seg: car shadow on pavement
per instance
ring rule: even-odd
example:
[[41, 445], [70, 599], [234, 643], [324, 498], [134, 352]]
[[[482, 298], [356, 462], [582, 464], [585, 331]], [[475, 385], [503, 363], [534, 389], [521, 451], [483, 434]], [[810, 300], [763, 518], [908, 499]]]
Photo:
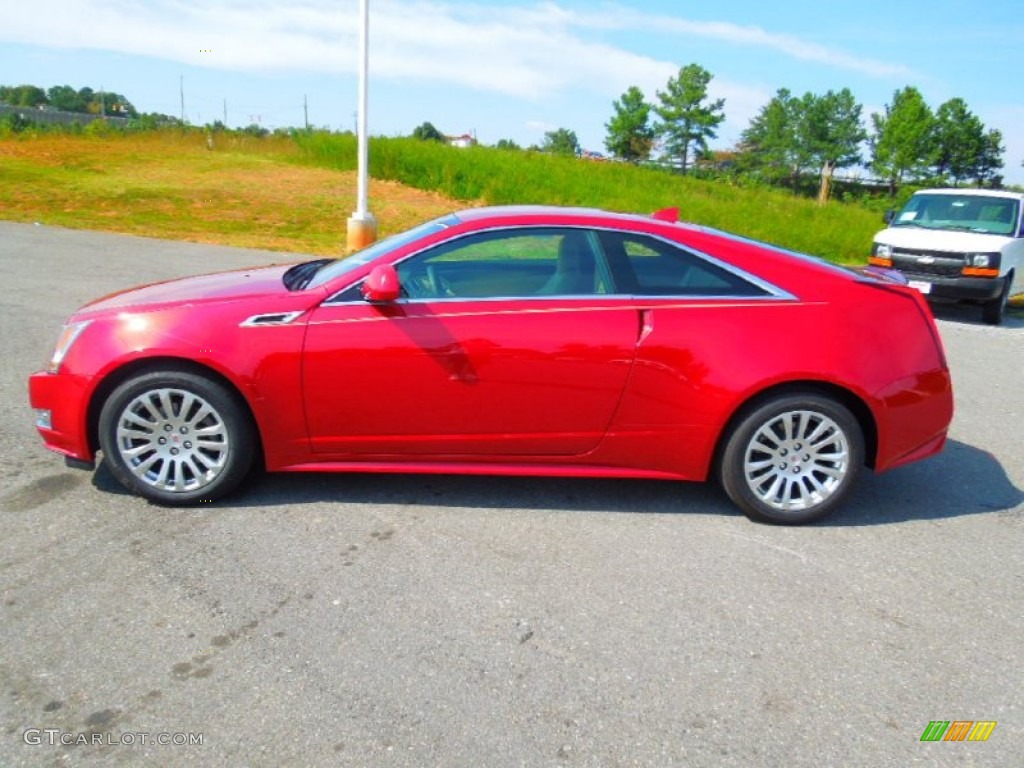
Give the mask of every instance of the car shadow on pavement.
[[1000, 463], [991, 453], [955, 440], [948, 440], [942, 453], [927, 460], [879, 474], [864, 471], [850, 499], [837, 513], [822, 521], [819, 525], [846, 526], [876, 525], [917, 520], [932, 520], [996, 512], [1019, 515], [1024, 498], [1024, 492], [1014, 484]]
[[1024, 304], [1019, 301], [1007, 308], [1001, 326], [994, 326], [986, 324], [982, 321], [980, 306], [968, 304], [934, 302], [930, 304], [935, 320], [948, 321], [966, 325], [975, 325], [989, 328], [997, 334], [1002, 329], [1024, 329]]
[[[511, 510], [546, 510], [660, 514], [703, 514], [736, 516], [740, 514], [715, 483], [696, 483], [584, 478], [538, 478], [442, 475], [345, 473], [285, 473], [256, 475], [246, 488], [206, 508], [252, 508], [291, 507], [323, 503], [398, 506], [433, 506]], [[1024, 492], [1015, 486], [994, 455], [952, 439], [939, 456], [880, 475], [865, 470], [845, 505], [818, 526], [870, 526], [918, 520], [931, 520], [995, 512], [1020, 513], [1012, 511], [1024, 502]], [[103, 461], [94, 475], [93, 485], [103, 493], [126, 494]]]

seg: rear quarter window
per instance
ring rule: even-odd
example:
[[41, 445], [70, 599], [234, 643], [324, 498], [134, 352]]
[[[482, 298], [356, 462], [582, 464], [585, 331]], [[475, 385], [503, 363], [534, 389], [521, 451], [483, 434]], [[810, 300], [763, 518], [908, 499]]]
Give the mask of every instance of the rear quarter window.
[[768, 295], [767, 291], [730, 271], [678, 246], [656, 238], [628, 233], [610, 233], [601, 234], [601, 242], [610, 263], [617, 287], [623, 292], [648, 296], [725, 296], [748, 297]]

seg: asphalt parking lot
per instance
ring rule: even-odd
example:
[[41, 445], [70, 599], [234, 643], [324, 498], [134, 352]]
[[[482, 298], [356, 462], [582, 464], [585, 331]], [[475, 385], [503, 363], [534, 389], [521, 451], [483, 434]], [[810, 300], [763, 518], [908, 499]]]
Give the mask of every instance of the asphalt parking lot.
[[[713, 486], [631, 481], [396, 476], [298, 475], [265, 477], [249, 492], [204, 510], [163, 510], [123, 493], [103, 466], [94, 474], [69, 470], [38, 441], [27, 402], [26, 377], [45, 363], [65, 316], [91, 298], [142, 282], [299, 257], [0, 222], [0, 271], [3, 311], [0, 422], [0, 765], [407, 766], [1021, 766], [1024, 752], [1024, 314], [1016, 311], [1004, 327], [982, 326], [977, 309], [940, 309], [940, 327], [954, 374], [957, 411], [947, 450], [930, 460], [880, 476], [865, 475], [844, 511], [820, 525], [793, 529], [750, 524]], [[933, 720], [998, 722], [987, 742], [920, 742]]]

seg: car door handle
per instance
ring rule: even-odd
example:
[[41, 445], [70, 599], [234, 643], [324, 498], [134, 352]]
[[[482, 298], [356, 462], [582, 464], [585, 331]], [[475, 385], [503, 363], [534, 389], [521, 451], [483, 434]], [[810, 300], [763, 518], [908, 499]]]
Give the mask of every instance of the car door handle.
[[654, 318], [652, 309], [641, 309], [640, 313], [637, 344], [642, 343], [653, 331]]

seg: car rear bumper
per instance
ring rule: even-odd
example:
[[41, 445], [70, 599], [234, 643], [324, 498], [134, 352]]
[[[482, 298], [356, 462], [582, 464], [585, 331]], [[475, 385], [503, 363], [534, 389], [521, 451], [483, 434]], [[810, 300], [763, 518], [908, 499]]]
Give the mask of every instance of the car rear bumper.
[[52, 374], [40, 371], [32, 375], [29, 380], [29, 398], [31, 406], [36, 412], [36, 427], [47, 448], [65, 456], [70, 466], [90, 466], [94, 460], [94, 453], [89, 444], [87, 426], [88, 378], [63, 374]]
[[875, 465], [876, 471], [881, 472], [926, 458], [941, 451], [944, 446], [953, 414], [954, 406], [951, 376], [948, 369], [943, 368], [896, 382], [882, 396], [882, 418], [878, 424], [878, 452]]

